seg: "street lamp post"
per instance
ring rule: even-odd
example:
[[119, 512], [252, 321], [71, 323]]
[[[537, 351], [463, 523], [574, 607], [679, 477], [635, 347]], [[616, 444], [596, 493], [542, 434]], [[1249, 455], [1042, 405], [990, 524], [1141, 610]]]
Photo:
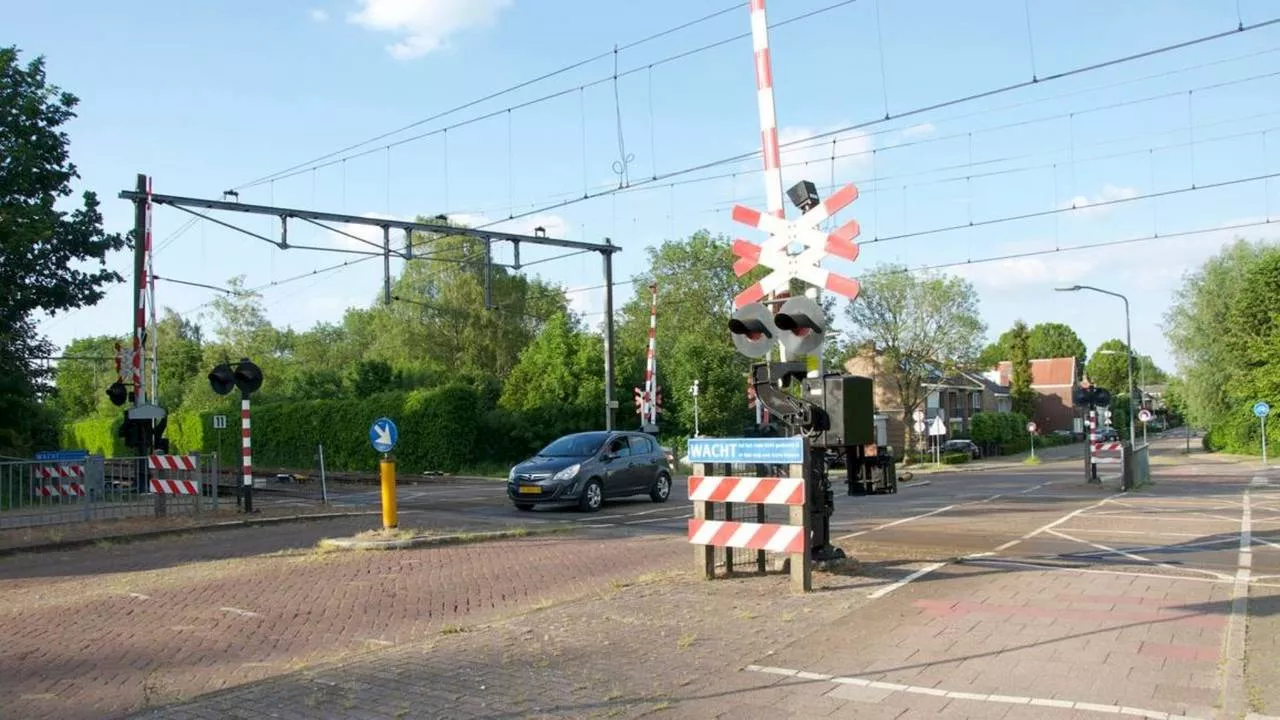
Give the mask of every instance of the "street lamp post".
[[1136, 445], [1136, 438], [1133, 377], [1134, 373], [1133, 350], [1132, 351], [1129, 303], [1127, 297], [1122, 294], [1090, 286], [1076, 285], [1071, 287], [1055, 288], [1056, 291], [1065, 292], [1071, 292], [1083, 290], [1087, 290], [1119, 298], [1123, 301], [1125, 310], [1126, 344], [1128, 351], [1127, 361], [1129, 406], [1128, 411], [1129, 419], [1130, 450]]

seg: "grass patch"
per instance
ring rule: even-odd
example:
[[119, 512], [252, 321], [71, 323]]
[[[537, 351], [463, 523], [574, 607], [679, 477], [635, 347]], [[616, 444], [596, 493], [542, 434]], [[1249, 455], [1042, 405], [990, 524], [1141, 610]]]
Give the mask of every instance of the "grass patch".
[[461, 625], [453, 624], [447, 624], [440, 630], [440, 634], [445, 635], [449, 635], [460, 634], [470, 632], [470, 628]]
[[685, 650], [693, 645], [697, 638], [697, 633], [685, 633], [678, 638], [676, 644], [678, 650]]
[[413, 528], [396, 528], [388, 529], [380, 528], [362, 532], [355, 535], [354, 538], [360, 540], [369, 540], [376, 541], [405, 540], [430, 535], [430, 531]]
[[1023, 465], [1037, 466], [1042, 464], [1041, 458], [1036, 456], [1029, 456], [1022, 461]]

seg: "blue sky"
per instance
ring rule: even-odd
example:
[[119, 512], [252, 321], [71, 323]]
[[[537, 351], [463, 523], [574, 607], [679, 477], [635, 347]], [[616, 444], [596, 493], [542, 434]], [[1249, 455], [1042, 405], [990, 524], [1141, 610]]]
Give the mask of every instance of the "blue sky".
[[[49, 0], [6, 8], [6, 42], [47, 58], [50, 78], [83, 101], [70, 131], [83, 188], [99, 192], [109, 229], [123, 231], [132, 223], [131, 205], [114, 197], [141, 171], [153, 175], [155, 192], [207, 197], [597, 54], [608, 57], [371, 145], [369, 154], [240, 191], [245, 202], [402, 217], [446, 213], [470, 220], [497, 220], [617, 184], [619, 112], [632, 182], [757, 149], [759, 140], [750, 39], [740, 39], [675, 61], [660, 60], [749, 30], [747, 6], [616, 54], [619, 70], [638, 70], [614, 82], [577, 89], [614, 74], [613, 48], [725, 8], [728, 2], [589, 3], [564, 0], [328, 0], [312, 2], [99, 3]], [[836, 220], [859, 219], [864, 246], [857, 263], [829, 262], [827, 267], [854, 277], [880, 262], [931, 265], [1267, 220], [1280, 206], [1280, 178], [1102, 206], [1093, 204], [1280, 172], [1280, 25], [901, 118], [908, 111], [1217, 32], [1280, 16], [1267, 0], [996, 1], [858, 0], [776, 28], [771, 32], [778, 116], [784, 142], [893, 115], [895, 119], [835, 135], [835, 162], [830, 138], [783, 153], [787, 183], [806, 177], [830, 193], [832, 180], [857, 183], [862, 197]], [[1106, 297], [1055, 294], [1053, 285], [1085, 283], [1127, 293], [1132, 301], [1134, 345], [1167, 367], [1172, 364], [1159, 324], [1179, 278], [1236, 235], [1273, 238], [1275, 225], [952, 267], [977, 286], [992, 338], [1017, 319], [1071, 323], [1090, 347], [1124, 332], [1120, 305]], [[731, 204], [765, 205], [758, 159], [718, 167], [544, 212], [500, 226], [524, 232], [540, 224], [555, 236], [620, 244], [616, 275], [624, 278], [642, 269], [645, 247], [701, 228], [763, 240], [729, 221]], [[154, 221], [157, 275], [220, 285], [237, 274], [256, 287], [340, 262], [341, 256], [275, 248], [203, 221], [174, 236], [190, 216], [159, 207]], [[300, 330], [374, 301], [381, 285], [380, 262], [264, 289], [269, 317]], [[82, 335], [128, 331], [129, 297], [122, 285], [98, 306], [48, 320], [42, 329], [59, 344]], [[571, 289], [601, 283], [599, 259], [583, 255], [532, 268]], [[158, 302], [194, 318], [212, 295], [207, 291], [162, 282]], [[835, 5], [836, 0], [773, 0], [769, 18], [775, 23]], [[300, 224], [290, 229], [293, 241], [350, 248], [352, 241]], [[264, 217], [219, 216], [265, 235], [277, 233], [276, 222]], [[598, 322], [601, 293], [572, 292], [575, 307]], [[1073, 205], [1079, 209], [1025, 220], [981, 223]], [[565, 95], [503, 113], [505, 108], [564, 91]], [[523, 249], [524, 262], [557, 253]], [[132, 263], [122, 253], [109, 263], [123, 272]], [[944, 232], [927, 231], [972, 221], [979, 226]], [[494, 118], [438, 131], [498, 110]]]

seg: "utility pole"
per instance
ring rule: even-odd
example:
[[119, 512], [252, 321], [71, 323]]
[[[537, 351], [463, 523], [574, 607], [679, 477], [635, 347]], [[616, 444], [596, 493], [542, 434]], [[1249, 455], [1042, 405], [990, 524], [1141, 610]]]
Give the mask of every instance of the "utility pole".
[[[606, 405], [605, 422], [605, 430], [613, 430], [615, 425], [614, 374], [614, 337], [612, 252], [602, 252], [605, 287], [604, 357], [605, 369], [605, 401]], [[612, 245], [610, 238], [605, 238], [604, 243], [608, 246]]]
[[699, 428], [699, 380], [695, 379], [690, 389], [694, 403], [694, 421], [695, 425], [694, 430], [694, 436], [697, 437], [700, 435]]

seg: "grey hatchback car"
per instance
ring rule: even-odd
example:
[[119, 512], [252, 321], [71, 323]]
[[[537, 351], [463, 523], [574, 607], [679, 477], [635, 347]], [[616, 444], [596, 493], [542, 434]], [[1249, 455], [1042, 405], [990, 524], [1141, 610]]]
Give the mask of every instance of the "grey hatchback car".
[[639, 432], [594, 431], [566, 435], [552, 442], [531, 458], [514, 466], [508, 475], [507, 492], [516, 508], [528, 511], [541, 504], [576, 504], [583, 512], [599, 511], [604, 499], [648, 494], [654, 502], [665, 502], [669, 497], [672, 485], [672, 470], [664, 452], [653, 437]]

